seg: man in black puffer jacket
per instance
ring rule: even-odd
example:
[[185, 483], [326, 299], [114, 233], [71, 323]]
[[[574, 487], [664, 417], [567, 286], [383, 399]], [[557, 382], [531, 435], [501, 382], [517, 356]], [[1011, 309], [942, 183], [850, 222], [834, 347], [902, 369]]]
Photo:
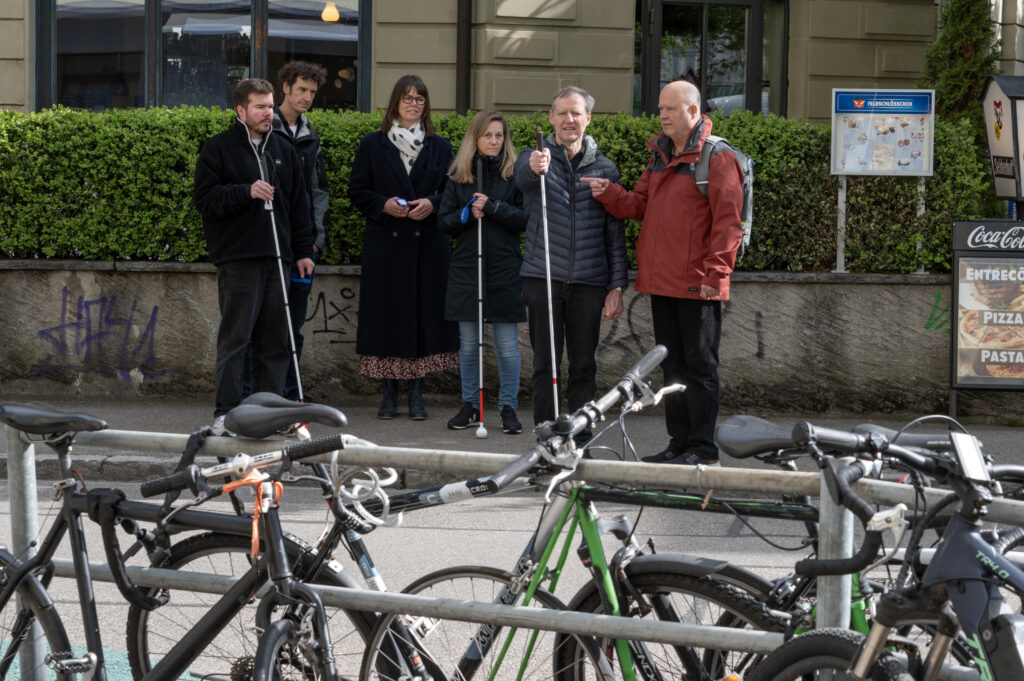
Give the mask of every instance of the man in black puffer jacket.
[[624, 223], [608, 214], [602, 205], [591, 196], [589, 185], [580, 181], [582, 176], [607, 178], [617, 183], [620, 175], [614, 164], [601, 154], [592, 138], [584, 134], [595, 102], [592, 96], [578, 87], [568, 87], [556, 93], [549, 116], [555, 132], [546, 139], [543, 150], [526, 149], [517, 159], [514, 179], [524, 195], [524, 207], [528, 214], [522, 275], [534, 358], [533, 399], [535, 424], [555, 417], [549, 328], [540, 175], [545, 174], [548, 233], [552, 287], [552, 307], [556, 364], [561, 362], [563, 343], [568, 349], [569, 376], [564, 394], [569, 412], [582, 406], [596, 395], [596, 353], [602, 320], [617, 320], [623, 312], [622, 292], [628, 283]]
[[[243, 363], [248, 342], [253, 341], [253, 390], [282, 393], [290, 355], [283, 288], [278, 269], [277, 249], [287, 271], [293, 262], [302, 277], [313, 273], [311, 212], [301, 166], [293, 148], [270, 132], [273, 115], [273, 86], [264, 79], [246, 79], [237, 86], [233, 95], [238, 118], [229, 129], [210, 138], [202, 146], [195, 172], [193, 200], [202, 217], [207, 246], [218, 274], [218, 297], [221, 319], [217, 340], [214, 424], [215, 434], [223, 434], [223, 415], [241, 401]], [[273, 216], [265, 207], [272, 200]]]

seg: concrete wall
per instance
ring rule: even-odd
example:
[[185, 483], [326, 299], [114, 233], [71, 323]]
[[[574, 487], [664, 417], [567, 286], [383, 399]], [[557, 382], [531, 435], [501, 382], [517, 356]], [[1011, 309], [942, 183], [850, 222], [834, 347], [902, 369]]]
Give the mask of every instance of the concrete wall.
[[[733, 300], [724, 307], [722, 362], [723, 401], [728, 408], [751, 410], [943, 411], [947, 408], [949, 372], [950, 286], [949, 276], [793, 275], [738, 273], [733, 280]], [[40, 261], [0, 261], [0, 395], [4, 400], [25, 396], [195, 395], [212, 393], [218, 318], [214, 269], [208, 265], [189, 266], [148, 263], [70, 263]], [[376, 383], [358, 375], [354, 344], [357, 321], [359, 280], [354, 268], [322, 267], [315, 281], [304, 333], [303, 380], [310, 397], [343, 406], [348, 395], [375, 393]], [[624, 318], [606, 325], [599, 350], [600, 386], [607, 387], [653, 343], [647, 297], [628, 293]], [[1006, 410], [1020, 418], [1020, 393], [963, 393], [959, 401], [964, 410], [996, 414]], [[428, 392], [450, 394], [453, 406], [458, 402], [458, 376], [433, 374], [427, 381]], [[524, 370], [522, 399], [528, 399], [532, 360], [525, 323], [519, 328]], [[489, 394], [496, 395], [496, 368], [489, 352], [485, 372]]]
[[831, 120], [831, 88], [914, 88], [923, 70], [925, 52], [935, 37], [937, 28], [937, 9], [933, 0], [790, 0], [789, 81], [788, 117], [801, 117], [818, 121]]
[[0, 110], [29, 111], [31, 106], [28, 88], [30, 81], [30, 71], [32, 62], [29, 55], [29, 46], [33, 44], [30, 17], [30, 0], [0, 0]]
[[1024, 75], [1024, 7], [1021, 3], [1010, 0], [992, 0], [992, 16], [996, 27], [997, 35], [1001, 43], [1001, 55], [999, 63], [999, 73], [1006, 75]]

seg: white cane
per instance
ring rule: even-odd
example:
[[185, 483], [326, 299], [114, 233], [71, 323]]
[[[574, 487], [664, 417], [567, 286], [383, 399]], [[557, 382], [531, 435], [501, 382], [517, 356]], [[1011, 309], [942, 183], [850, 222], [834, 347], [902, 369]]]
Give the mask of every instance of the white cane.
[[[299, 367], [299, 362], [291, 320], [287, 281], [285, 275], [276, 225], [276, 221], [272, 200], [266, 200], [264, 204], [264, 210], [269, 211], [281, 286], [284, 303], [286, 324], [288, 332], [292, 360], [296, 378], [296, 383], [299, 402], [304, 401], [304, 397]], [[271, 184], [270, 175], [265, 156], [260, 155], [259, 160], [261, 179]]]
[[[477, 246], [478, 274], [478, 379], [479, 425], [475, 433], [477, 438], [486, 438], [488, 434], [484, 425], [483, 382], [483, 366], [484, 324], [483, 301], [483, 254], [482, 245], [483, 229], [482, 216], [477, 219], [478, 226], [478, 242]], [[482, 187], [483, 159], [478, 157], [476, 166], [477, 174], [476, 180], [477, 192], [482, 194]]]
[[[557, 375], [558, 371], [555, 344], [555, 333], [553, 321], [553, 304], [547, 211], [546, 198], [545, 176], [542, 172], [539, 176], [540, 182], [541, 206], [544, 247], [546, 288], [548, 308], [548, 316], [552, 381], [554, 404], [554, 417], [557, 418], [559, 414], [559, 399]], [[537, 152], [542, 152], [544, 148], [542, 131], [539, 125], [536, 129], [537, 145]]]

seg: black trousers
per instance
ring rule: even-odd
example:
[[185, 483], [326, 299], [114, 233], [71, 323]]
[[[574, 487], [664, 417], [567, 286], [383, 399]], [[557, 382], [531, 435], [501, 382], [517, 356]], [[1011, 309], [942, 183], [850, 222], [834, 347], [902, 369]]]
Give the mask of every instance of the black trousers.
[[[297, 268], [293, 265], [288, 276], [288, 299], [291, 325], [294, 336], [297, 360], [301, 358], [304, 339], [301, 329], [306, 320], [309, 298], [314, 274], [310, 273], [303, 282], [298, 272]], [[299, 400], [299, 378], [296, 373], [295, 364], [291, 357], [291, 349], [289, 345], [289, 355], [286, 378], [283, 391], [283, 396], [292, 400]], [[242, 383], [242, 397], [252, 394], [252, 344], [251, 341], [246, 351]]]
[[[600, 327], [607, 290], [603, 287], [568, 284], [552, 281], [552, 305], [556, 361], [554, 366], [560, 366], [564, 347], [568, 350], [568, 381], [558, 375], [559, 401], [564, 390], [568, 411], [572, 411], [582, 406], [596, 395], [596, 351], [600, 337]], [[527, 307], [531, 345], [534, 356], [533, 379], [533, 416], [535, 424], [554, 418], [555, 397], [552, 387], [552, 370], [546, 286], [545, 279], [524, 278], [523, 292]]]
[[215, 383], [215, 416], [223, 415], [242, 400], [242, 381], [247, 346], [252, 340], [252, 386], [254, 392], [266, 391], [282, 395], [290, 355], [287, 325], [289, 321], [285, 311], [276, 258], [253, 258], [223, 263], [217, 267], [218, 285], [218, 298], [221, 320], [218, 332]]
[[677, 453], [689, 452], [708, 458], [718, 458], [714, 435], [720, 400], [718, 369], [721, 328], [721, 302], [675, 298], [651, 295], [651, 303], [655, 342], [668, 348], [668, 355], [662, 364], [665, 385], [682, 382], [686, 387], [685, 391], [666, 396], [664, 400], [667, 430], [670, 437], [669, 446]]

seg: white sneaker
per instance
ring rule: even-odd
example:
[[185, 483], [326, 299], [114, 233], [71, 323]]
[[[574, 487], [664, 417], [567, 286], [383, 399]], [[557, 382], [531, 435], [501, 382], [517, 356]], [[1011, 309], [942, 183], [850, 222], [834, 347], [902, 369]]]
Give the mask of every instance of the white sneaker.
[[224, 437], [235, 437], [235, 434], [227, 429], [224, 424], [225, 419], [225, 415], [220, 415], [215, 418], [211, 427], [212, 435]]

